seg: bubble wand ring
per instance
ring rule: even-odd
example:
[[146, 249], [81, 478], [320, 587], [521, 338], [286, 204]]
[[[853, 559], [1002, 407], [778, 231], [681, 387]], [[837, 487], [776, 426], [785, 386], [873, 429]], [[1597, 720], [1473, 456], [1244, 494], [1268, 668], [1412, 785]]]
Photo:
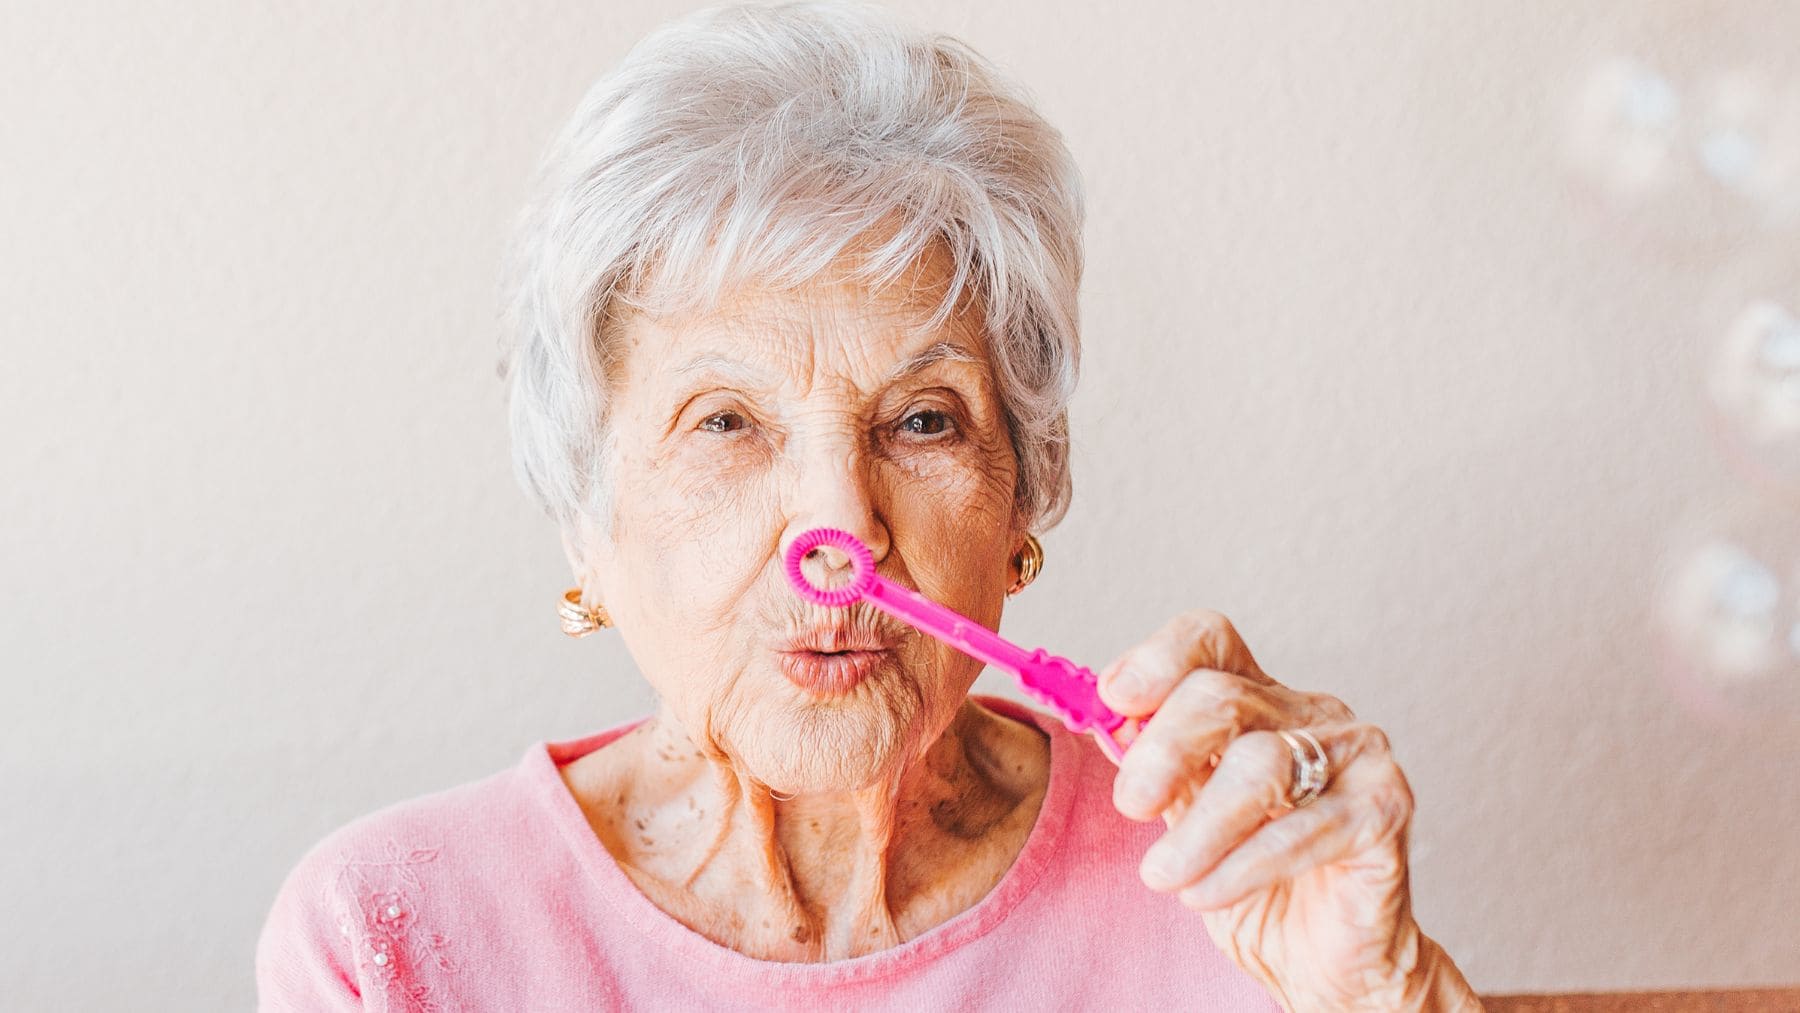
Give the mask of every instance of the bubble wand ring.
[[[897, 585], [876, 574], [871, 551], [856, 536], [836, 528], [812, 528], [794, 539], [783, 558], [788, 579], [803, 599], [828, 607], [845, 607], [862, 599], [974, 658], [1013, 674], [1025, 692], [1055, 713], [1072, 733], [1093, 733], [1105, 753], [1116, 763], [1122, 760], [1126, 748], [1114, 735], [1129, 720], [1108, 708], [1099, 698], [1096, 675], [1089, 669], [1040, 648], [1031, 651], [1011, 643], [979, 623], [915, 591]], [[812, 584], [803, 573], [802, 562], [814, 549], [827, 544], [848, 554], [852, 569], [851, 581], [844, 587], [824, 590]]]

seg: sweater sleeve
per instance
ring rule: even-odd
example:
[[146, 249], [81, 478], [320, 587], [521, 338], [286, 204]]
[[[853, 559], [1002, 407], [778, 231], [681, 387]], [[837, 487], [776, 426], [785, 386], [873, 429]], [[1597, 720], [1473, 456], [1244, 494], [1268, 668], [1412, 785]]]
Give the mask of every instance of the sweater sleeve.
[[361, 1011], [363, 1005], [351, 952], [352, 943], [331, 909], [328, 881], [321, 874], [317, 855], [309, 855], [288, 874], [277, 895], [260, 934], [255, 953], [255, 975], [259, 1011]]

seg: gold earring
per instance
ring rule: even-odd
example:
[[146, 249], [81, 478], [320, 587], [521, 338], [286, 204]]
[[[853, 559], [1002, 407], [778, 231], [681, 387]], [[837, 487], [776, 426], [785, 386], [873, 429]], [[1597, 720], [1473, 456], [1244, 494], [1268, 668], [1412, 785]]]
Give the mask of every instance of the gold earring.
[[580, 604], [581, 588], [575, 587], [565, 592], [558, 606], [558, 612], [564, 634], [577, 638], [583, 637], [601, 628], [613, 626], [612, 620], [604, 608], [597, 605], [590, 607]]
[[1044, 551], [1039, 541], [1031, 533], [1026, 533], [1024, 544], [1019, 555], [1015, 557], [1019, 565], [1020, 575], [1007, 591], [1008, 596], [1016, 595], [1034, 580], [1041, 570], [1044, 560]]

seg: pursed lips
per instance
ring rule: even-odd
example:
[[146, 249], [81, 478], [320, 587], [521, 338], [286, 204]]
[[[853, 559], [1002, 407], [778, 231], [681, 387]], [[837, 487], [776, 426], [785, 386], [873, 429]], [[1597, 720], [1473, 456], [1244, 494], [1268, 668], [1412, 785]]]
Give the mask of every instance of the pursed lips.
[[858, 651], [881, 651], [893, 648], [897, 642], [876, 632], [844, 625], [840, 626], [815, 627], [790, 636], [782, 646], [782, 650], [789, 652], [807, 652], [830, 654]]
[[789, 681], [816, 695], [836, 695], [848, 692], [873, 673], [890, 655], [891, 644], [872, 632], [833, 627], [809, 630], [790, 637], [779, 654], [779, 668]]

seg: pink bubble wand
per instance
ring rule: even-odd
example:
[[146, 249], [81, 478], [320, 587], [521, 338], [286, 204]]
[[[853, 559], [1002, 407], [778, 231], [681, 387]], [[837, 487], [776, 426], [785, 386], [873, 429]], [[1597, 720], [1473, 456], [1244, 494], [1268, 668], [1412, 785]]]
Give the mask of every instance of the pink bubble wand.
[[[796, 537], [784, 555], [787, 578], [803, 598], [826, 607], [844, 607], [862, 599], [972, 657], [1013, 674], [1024, 691], [1056, 714], [1072, 733], [1093, 733], [1108, 757], [1116, 764], [1122, 760], [1126, 747], [1114, 736], [1118, 729], [1132, 722], [1108, 708], [1099, 698], [1096, 676], [1091, 670], [1040, 648], [1030, 651], [1013, 644], [977, 622], [913, 590], [896, 585], [876, 573], [871, 551], [856, 536], [836, 528], [813, 528]], [[849, 585], [827, 590], [814, 586], [801, 570], [802, 559], [822, 544], [845, 551], [853, 567]]]

